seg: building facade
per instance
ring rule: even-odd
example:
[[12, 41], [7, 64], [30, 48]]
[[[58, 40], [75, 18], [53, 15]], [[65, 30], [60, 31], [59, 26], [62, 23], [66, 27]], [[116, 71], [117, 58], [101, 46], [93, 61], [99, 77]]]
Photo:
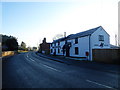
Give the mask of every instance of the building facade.
[[73, 57], [84, 58], [84, 60], [91, 60], [92, 62], [92, 49], [101, 49], [110, 48], [110, 42], [109, 37], [110, 37], [108, 33], [101, 27], [103, 26], [99, 26], [99, 27], [94, 28], [86, 31], [75, 34], [68, 35], [67, 37], [61, 38], [57, 40], [53, 41], [50, 47], [50, 51], [51, 51], [50, 53], [54, 55], [61, 55]]
[[50, 54], [50, 44], [52, 43], [48, 43], [47, 44], [46, 39], [45, 37], [40, 45], [39, 52], [45, 54]]

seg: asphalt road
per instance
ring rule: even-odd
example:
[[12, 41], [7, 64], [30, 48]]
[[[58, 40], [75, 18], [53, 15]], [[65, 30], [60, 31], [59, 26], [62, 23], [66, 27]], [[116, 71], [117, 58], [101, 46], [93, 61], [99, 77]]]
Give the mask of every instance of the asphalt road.
[[65, 64], [67, 63], [62, 63], [58, 62], [45, 58], [41, 57], [36, 55], [35, 52], [29, 52], [27, 53], [23, 53], [9, 57], [5, 58], [3, 58], [2, 71], [2, 88], [105, 88], [118, 89], [119, 85], [118, 78], [120, 75], [115, 73], [104, 72], [93, 69], [80, 67], [80, 66]]

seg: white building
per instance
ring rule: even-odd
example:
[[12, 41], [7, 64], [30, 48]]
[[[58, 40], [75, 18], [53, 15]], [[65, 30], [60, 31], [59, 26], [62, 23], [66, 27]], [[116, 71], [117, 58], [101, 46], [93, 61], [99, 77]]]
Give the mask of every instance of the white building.
[[68, 56], [73, 57], [84, 58], [86, 61], [86, 59], [88, 60], [92, 60], [92, 49], [98, 48], [101, 49], [106, 48], [110, 48], [110, 42], [109, 37], [110, 37], [108, 33], [101, 27], [103, 26], [99, 26], [99, 27], [94, 28], [86, 31], [75, 34], [68, 35], [67, 37], [61, 38], [57, 40], [53, 41], [50, 47], [51, 51], [51, 54], [60, 55]]

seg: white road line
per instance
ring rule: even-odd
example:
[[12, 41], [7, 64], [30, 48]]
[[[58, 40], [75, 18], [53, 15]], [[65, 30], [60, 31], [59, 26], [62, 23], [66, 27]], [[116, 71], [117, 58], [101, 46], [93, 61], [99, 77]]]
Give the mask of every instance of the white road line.
[[29, 59], [25, 57], [26, 60], [29, 61], [31, 61]]
[[25, 57], [26, 60], [29, 61], [31, 60], [27, 60], [29, 59]]
[[29, 57], [30, 60], [35, 62], [35, 60], [34, 60], [30, 58]]
[[27, 56], [28, 58], [28, 53]]
[[116, 90], [118, 90], [109, 86], [98, 83], [90, 80], [85, 80], [88, 82], [89, 82], [102, 86], [107, 88], [111, 88]]
[[36, 61], [31, 58], [29, 58], [28, 54], [26, 55], [28, 60], [29, 59], [31, 59], [27, 61], [31, 61], [30, 60], [35, 62]]
[[61, 72], [61, 71], [51, 67], [46, 65], [42, 65], [44, 66], [51, 69], [56, 71]]
[[26, 60], [30, 61], [34, 61], [35, 62], [33, 59], [29, 58], [28, 57], [28, 53], [27, 55], [27, 59], [25, 56]]
[[[61, 72], [61, 71], [51, 67], [44, 64], [39, 63], [42, 65], [46, 67], [55, 71]], [[25, 58], [29, 61], [31, 61], [35, 62], [35, 60], [29, 57], [27, 53], [27, 58]], [[31, 60], [28, 60], [29, 59]]]

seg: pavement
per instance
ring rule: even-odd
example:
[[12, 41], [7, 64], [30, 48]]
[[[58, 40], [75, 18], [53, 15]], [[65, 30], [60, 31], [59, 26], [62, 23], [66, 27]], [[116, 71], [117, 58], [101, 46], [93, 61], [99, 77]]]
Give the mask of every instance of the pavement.
[[[97, 64], [92, 62], [76, 61], [68, 59], [69, 60], [68, 62], [66, 58], [64, 59], [59, 59], [64, 57], [55, 58], [51, 57], [49, 57], [45, 55], [40, 54], [38, 55], [34, 52], [29, 52], [25, 53], [21, 53], [13, 56], [7, 57], [2, 59], [2, 86], [3, 90], [6, 89], [11, 89], [24, 88], [28, 89], [35, 88], [41, 89], [42, 88], [66, 88], [77, 88], [84, 89], [82, 88], [89, 89], [100, 89], [98, 88], [104, 89], [119, 90], [120, 86], [119, 88], [120, 83], [118, 82], [120, 79], [120, 74], [118, 73], [109, 72], [100, 70], [98, 70], [98, 66], [99, 67], [102, 65], [103, 70], [106, 66], [106, 64]], [[97, 69], [93, 69], [91, 65], [94, 65]], [[114, 68], [114, 66], [110, 64], [111, 68]]]
[[59, 56], [47, 55], [36, 52], [37, 55], [41, 57], [47, 58], [58, 62], [65, 63], [69, 65], [76, 65], [84, 68], [88, 68], [101, 71], [113, 73], [120, 74], [120, 65], [112, 64], [103, 63], [99, 62], [95, 62], [91, 61], [81, 60], [78, 58], [67, 57], [63, 56]]

